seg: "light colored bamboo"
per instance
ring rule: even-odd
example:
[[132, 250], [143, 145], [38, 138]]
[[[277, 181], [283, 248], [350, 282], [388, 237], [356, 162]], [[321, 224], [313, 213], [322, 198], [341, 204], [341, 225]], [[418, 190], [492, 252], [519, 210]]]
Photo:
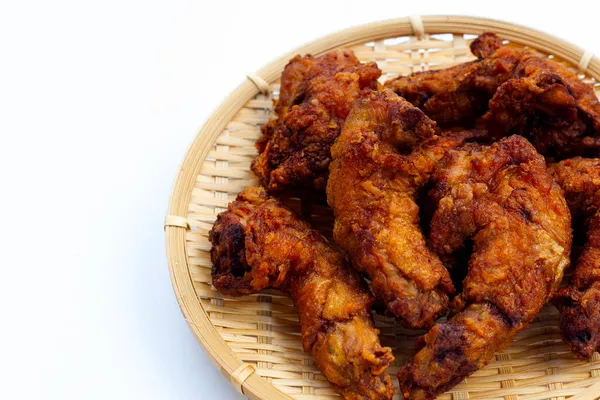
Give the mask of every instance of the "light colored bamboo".
[[[290, 300], [276, 292], [233, 299], [221, 295], [210, 285], [210, 245], [206, 237], [216, 216], [242, 188], [256, 182], [248, 169], [255, 155], [254, 142], [260, 135], [259, 126], [267, 121], [272, 107], [272, 94], [278, 91], [277, 80], [289, 58], [298, 53], [320, 54], [338, 47], [351, 47], [362, 61], [376, 61], [384, 73], [383, 79], [425, 69], [442, 68], [472, 59], [468, 47], [470, 36], [490, 30], [518, 45], [528, 46], [577, 66], [587, 67], [585, 79], [593, 83], [600, 78], [600, 61], [577, 47], [541, 32], [495, 20], [456, 16], [429, 16], [420, 18], [403, 18], [364, 25], [333, 34], [290, 52], [249, 77], [226, 99], [205, 124], [188, 150], [173, 189], [165, 222], [167, 253], [172, 284], [184, 317], [206, 352], [238, 389], [251, 399], [336, 399], [335, 393], [313, 365], [310, 356], [303, 351], [299, 338], [298, 320]], [[600, 355], [596, 354], [590, 361], [582, 362], [575, 359], [560, 341], [555, 310], [548, 305], [529, 329], [521, 333], [510, 348], [440, 399], [474, 399], [533, 400], [554, 399], [591, 400], [600, 394]], [[412, 353], [417, 332], [406, 331], [387, 318], [375, 316], [383, 344], [394, 347], [397, 363], [390, 371], [393, 375]], [[314, 226], [326, 232], [331, 225], [331, 217], [325, 209], [315, 209]]]

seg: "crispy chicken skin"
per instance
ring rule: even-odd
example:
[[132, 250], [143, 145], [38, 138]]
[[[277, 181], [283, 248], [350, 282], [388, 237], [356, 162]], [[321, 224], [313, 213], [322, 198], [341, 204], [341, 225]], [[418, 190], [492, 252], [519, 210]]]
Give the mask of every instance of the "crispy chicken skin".
[[519, 134], [529, 138], [539, 152], [547, 156], [562, 157], [576, 155], [598, 155], [600, 151], [600, 105], [592, 87], [580, 81], [575, 73], [560, 64], [537, 56], [530, 52], [524, 52], [512, 74], [519, 78], [511, 79], [499, 86], [489, 103], [489, 109], [482, 119], [482, 124], [488, 129], [490, 138], [494, 140], [510, 134]]
[[257, 293], [266, 288], [274, 288], [290, 294], [299, 314], [304, 349], [313, 355], [316, 365], [337, 391], [346, 399], [392, 399], [394, 390], [386, 368], [394, 360], [390, 348], [381, 347], [369, 309], [373, 302], [372, 296], [359, 276], [349, 266], [343, 254], [328, 243], [326, 239], [279, 202], [268, 196], [262, 188], [250, 187], [240, 194], [218, 218], [210, 234], [211, 249], [213, 285], [222, 293], [235, 296]]
[[460, 125], [476, 125], [487, 130], [487, 139], [492, 141], [513, 134], [522, 135], [530, 139], [538, 151], [545, 155], [562, 158], [574, 155], [596, 155], [600, 153], [600, 105], [591, 86], [580, 81], [575, 73], [561, 64], [545, 58], [530, 50], [504, 46], [495, 34], [485, 33], [471, 43], [471, 50], [480, 60], [442, 70], [417, 73], [386, 82], [385, 86], [423, 109], [426, 114], [444, 127]]
[[[456, 92], [451, 90], [456, 83], [469, 69], [473, 69], [479, 62], [473, 61], [445, 69], [418, 72], [386, 81], [384, 87], [393, 91], [417, 107], [421, 108], [429, 116], [437, 121], [440, 125], [453, 126], [463, 121], [473, 120], [484, 113], [485, 104], [477, 100], [476, 94], [470, 91]], [[451, 94], [455, 97], [449, 101], [445, 108], [437, 109], [432, 106], [435, 101], [441, 102], [446, 93]], [[454, 102], [454, 98], [463, 97], [461, 102]]]
[[452, 301], [453, 315], [448, 322], [435, 325], [421, 340], [417, 354], [398, 374], [400, 385], [405, 397], [416, 400], [431, 399], [451, 388], [475, 371], [487, 364], [495, 352], [503, 350], [513, 339], [517, 333], [528, 325], [554, 293], [562, 278], [564, 268], [568, 265], [571, 246], [571, 220], [568, 208], [560, 188], [553, 180], [546, 167], [544, 159], [527, 140], [519, 136], [510, 136], [490, 146], [468, 144], [451, 150], [439, 164], [433, 176], [434, 185], [429, 194], [438, 205], [430, 225], [431, 246], [438, 254], [450, 254], [462, 248], [467, 240], [472, 240], [473, 250], [467, 275], [463, 282], [463, 292]]
[[[471, 123], [485, 112], [487, 100], [492, 96], [496, 88], [500, 83], [508, 78], [508, 74], [501, 74], [499, 70], [497, 77], [492, 75], [493, 68], [485, 74], [473, 74], [480, 69], [484, 70], [481, 60], [460, 64], [450, 68], [432, 71], [419, 72], [397, 78], [386, 82], [384, 86], [423, 110], [430, 117], [442, 126], [452, 126], [462, 123]], [[491, 33], [482, 35], [472, 42], [471, 51], [481, 59], [489, 56], [502, 46], [501, 40]]]
[[454, 290], [448, 271], [428, 247], [419, 226], [419, 208], [415, 202], [418, 191], [427, 181], [437, 162], [443, 155], [446, 147], [457, 144], [458, 140], [433, 138], [435, 124], [418, 109], [389, 90], [370, 93], [359, 100], [346, 120], [342, 133], [332, 148], [332, 160], [327, 188], [328, 202], [335, 214], [334, 237], [337, 243], [346, 250], [356, 268], [370, 277], [373, 291], [379, 304], [408, 327], [423, 328], [431, 326], [437, 318], [447, 311], [448, 297]]
[[594, 351], [600, 351], [600, 159], [588, 159], [578, 157], [571, 159], [565, 160], [551, 167], [556, 181], [563, 189], [574, 219], [576, 228], [581, 226], [581, 231], [585, 233], [586, 239], [583, 250], [575, 264], [570, 285], [566, 288], [560, 290], [553, 303], [561, 310], [560, 324], [563, 338], [571, 347], [572, 351], [582, 360], [591, 357]]
[[319, 57], [307, 56], [296, 56], [285, 67], [281, 80], [280, 98], [275, 107], [276, 119], [272, 119], [262, 130], [263, 135], [256, 144], [260, 154], [252, 165], [252, 169], [258, 177], [262, 185], [269, 191], [280, 191], [286, 189], [310, 188], [320, 190], [325, 188], [330, 160], [330, 147], [340, 132], [344, 121], [354, 102], [364, 89], [376, 89], [381, 72], [374, 63], [361, 64], [351, 50], [336, 50]]

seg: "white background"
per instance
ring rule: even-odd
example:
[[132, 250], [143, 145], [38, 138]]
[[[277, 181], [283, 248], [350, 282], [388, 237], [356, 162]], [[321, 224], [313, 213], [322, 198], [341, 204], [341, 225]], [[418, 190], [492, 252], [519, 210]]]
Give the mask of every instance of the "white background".
[[187, 147], [206, 118], [243, 79], [270, 60], [310, 40], [352, 25], [414, 14], [467, 14], [507, 20], [550, 32], [600, 55], [597, 1], [560, 3], [524, 1], [281, 1], [72, 1], [13, 1], [0, 4], [0, 225], [0, 399], [241, 399], [202, 352], [182, 318], [169, 281], [162, 226], [171, 187]]

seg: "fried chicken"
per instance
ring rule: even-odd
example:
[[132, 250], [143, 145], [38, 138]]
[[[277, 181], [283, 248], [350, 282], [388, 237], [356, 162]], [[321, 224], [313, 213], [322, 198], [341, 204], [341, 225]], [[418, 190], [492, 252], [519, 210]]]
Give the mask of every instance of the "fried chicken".
[[563, 189], [574, 219], [576, 230], [580, 230], [586, 237], [583, 250], [575, 264], [570, 285], [566, 288], [560, 290], [553, 303], [561, 310], [560, 321], [561, 330], [564, 341], [570, 345], [573, 352], [582, 360], [590, 358], [594, 351], [600, 351], [600, 159], [588, 159], [577, 157], [572, 159], [565, 160], [551, 167], [556, 181]]
[[600, 104], [594, 93], [593, 87], [580, 81], [575, 73], [561, 64], [543, 57], [530, 50], [504, 46], [495, 34], [485, 33], [472, 42], [471, 50], [480, 60], [463, 64], [447, 69], [417, 73], [386, 82], [385, 86], [423, 109], [426, 114], [444, 127], [461, 125], [474, 126], [487, 130], [487, 135], [479, 138], [493, 141], [512, 134], [520, 134], [530, 139], [538, 151], [547, 156], [564, 158], [573, 155], [600, 155]]
[[513, 74], [521, 78], [512, 79], [499, 86], [489, 103], [489, 109], [482, 119], [483, 125], [488, 129], [490, 138], [494, 140], [510, 134], [518, 134], [530, 138], [538, 151], [546, 156], [561, 157], [576, 155], [600, 155], [600, 105], [592, 87], [580, 81], [574, 73], [560, 64], [526, 53], [521, 59]]
[[512, 65], [516, 62], [512, 53], [501, 57], [492, 57], [502, 46], [502, 42], [495, 34], [485, 33], [471, 43], [471, 50], [480, 60], [461, 64], [450, 68], [432, 71], [419, 72], [406, 76], [402, 76], [386, 82], [385, 86], [423, 110], [430, 117], [442, 126], [446, 127], [462, 124], [471, 124], [487, 110], [487, 102], [492, 97], [498, 86], [510, 78]]
[[488, 147], [472, 143], [450, 150], [438, 166], [433, 176], [434, 186], [430, 194], [437, 206], [430, 225], [430, 239], [433, 250], [440, 254], [451, 254], [461, 249], [467, 241], [472, 240], [472, 254], [467, 275], [463, 282], [463, 292], [452, 301], [453, 316], [446, 322], [435, 325], [420, 341], [417, 354], [398, 374], [401, 389], [406, 397], [414, 400], [431, 399], [451, 388], [475, 371], [487, 364], [495, 352], [503, 350], [513, 339], [517, 333], [528, 325], [554, 293], [562, 278], [564, 268], [568, 265], [571, 246], [571, 222], [568, 208], [560, 188], [553, 180], [546, 167], [544, 159], [527, 140], [519, 136], [510, 136]]
[[[384, 86], [423, 110], [427, 115], [441, 125], [447, 127], [466, 123], [471, 124], [485, 112], [487, 103], [500, 83], [509, 78], [507, 73], [502, 74], [500, 70], [496, 71], [497, 76], [492, 75], [493, 67], [486, 71], [481, 60], [457, 65], [450, 68], [431, 71], [419, 72], [387, 81]], [[489, 33], [482, 35], [472, 42], [470, 50], [481, 58], [490, 57], [503, 43], [493, 34]], [[482, 73], [476, 74], [481, 69]]]
[[262, 185], [269, 191], [279, 191], [289, 188], [307, 188], [321, 190], [325, 188], [330, 160], [330, 147], [340, 132], [344, 121], [352, 106], [363, 90], [377, 88], [381, 72], [374, 63], [361, 64], [351, 50], [336, 50], [319, 57], [307, 56], [296, 56], [285, 67], [281, 80], [280, 98], [275, 107], [277, 118], [270, 121], [263, 129], [263, 135], [257, 143], [259, 155], [252, 165], [252, 169], [258, 177]]
[[210, 240], [213, 246], [211, 252], [213, 285], [222, 293], [235, 296], [256, 293], [267, 288], [274, 288], [290, 294], [298, 311], [304, 348], [313, 355], [316, 365], [333, 386], [345, 399], [358, 400], [391, 399], [394, 392], [387, 369], [393, 359], [390, 347], [381, 347], [378, 337], [379, 330], [374, 328], [369, 308], [374, 301], [363, 281], [349, 266], [343, 254], [327, 242], [327, 240], [278, 201], [268, 196], [262, 188], [251, 187], [242, 192], [226, 211], [220, 214], [210, 234]]
[[358, 101], [347, 118], [341, 134], [332, 148], [332, 160], [327, 188], [328, 202], [335, 214], [334, 237], [337, 243], [346, 250], [355, 267], [370, 277], [373, 291], [379, 303], [390, 314], [396, 317], [407, 327], [426, 328], [447, 311], [448, 297], [454, 290], [448, 271], [428, 247], [419, 226], [419, 208], [416, 203], [417, 192], [423, 186], [447, 147], [457, 144], [461, 140], [433, 138], [435, 124], [418, 109], [388, 90], [368, 94]]

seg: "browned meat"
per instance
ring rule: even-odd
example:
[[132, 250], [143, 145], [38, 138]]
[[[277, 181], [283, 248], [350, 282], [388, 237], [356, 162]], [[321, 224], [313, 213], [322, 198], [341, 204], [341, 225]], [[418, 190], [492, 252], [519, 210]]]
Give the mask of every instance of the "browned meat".
[[414, 400], [431, 399], [451, 388], [473, 372], [487, 364], [495, 352], [503, 350], [513, 339], [517, 333], [528, 325], [554, 293], [562, 278], [564, 268], [568, 265], [571, 246], [571, 226], [570, 214], [561, 191], [546, 168], [544, 159], [527, 140], [519, 136], [510, 136], [490, 146], [470, 144], [450, 150], [438, 166], [433, 178], [435, 185], [430, 193], [437, 205], [431, 224], [430, 240], [432, 248], [439, 254], [451, 254], [461, 249], [468, 240], [472, 240], [473, 251], [461, 294], [452, 301], [453, 315], [446, 323], [438, 323], [422, 339], [418, 353], [399, 373], [400, 386], [405, 396]]
[[342, 253], [329, 244], [327, 240], [278, 201], [268, 196], [263, 189], [251, 187], [242, 192], [226, 211], [220, 214], [210, 234], [210, 240], [213, 245], [211, 252], [213, 284], [220, 292], [234, 296], [255, 293], [267, 288], [274, 288], [290, 294], [299, 314], [304, 349], [313, 355], [316, 365], [343, 398], [351, 400], [366, 400], [391, 399], [394, 392], [387, 369], [393, 359], [391, 349], [381, 346], [369, 310], [373, 302], [372, 296], [359, 276], [351, 269]]
[[423, 108], [424, 112], [443, 127], [461, 125], [472, 126], [476, 125], [488, 131], [487, 140], [495, 140], [513, 134], [519, 134], [531, 140], [538, 151], [547, 156], [564, 158], [573, 155], [600, 155], [600, 104], [594, 93], [593, 87], [580, 81], [575, 73], [561, 64], [543, 57], [530, 50], [501, 45], [501, 40], [494, 35], [486, 32], [472, 43], [471, 50], [480, 60], [441, 70], [418, 73], [388, 81], [385, 85], [414, 104]]
[[378, 85], [377, 80], [381, 74], [375, 63], [361, 64], [351, 50], [336, 50], [319, 57], [307, 56], [293, 58], [284, 69], [281, 80], [280, 98], [275, 107], [277, 118], [270, 121], [263, 129], [263, 137], [256, 143], [260, 154], [251, 167], [268, 191], [280, 191], [286, 189], [310, 188], [320, 190], [325, 189], [330, 159], [330, 147], [340, 132], [344, 121], [354, 103], [364, 89], [376, 89]]
[[571, 283], [567, 288], [560, 290], [553, 303], [561, 310], [560, 322], [563, 339], [570, 345], [573, 352], [582, 360], [591, 357], [594, 351], [600, 351], [600, 159], [588, 159], [578, 157], [571, 159], [565, 160], [552, 167], [555, 179], [563, 189], [574, 219], [576, 229], [575, 236], [584, 236], [583, 250], [575, 263]]
[[430, 327], [438, 317], [445, 314], [448, 304], [448, 297], [454, 290], [448, 271], [428, 247], [419, 226], [419, 208], [416, 203], [417, 192], [426, 183], [438, 160], [444, 155], [446, 148], [457, 144], [461, 140], [433, 138], [435, 124], [418, 109], [389, 90], [371, 93], [359, 100], [347, 119], [341, 134], [332, 148], [333, 161], [330, 167], [330, 177], [327, 188], [328, 202], [333, 209], [335, 217], [334, 238], [348, 253], [355, 266], [370, 277], [374, 294], [384, 308], [408, 327]]

